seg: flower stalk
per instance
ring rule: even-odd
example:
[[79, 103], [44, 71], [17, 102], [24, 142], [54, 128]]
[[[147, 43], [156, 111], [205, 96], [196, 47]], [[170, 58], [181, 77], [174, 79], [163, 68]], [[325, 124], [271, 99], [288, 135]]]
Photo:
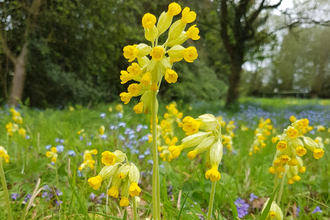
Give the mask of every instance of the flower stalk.
[[157, 115], [157, 105], [156, 107], [157, 92], [153, 92], [152, 111], [151, 110], [152, 118], [152, 127], [153, 157], [153, 164], [152, 189], [152, 193], [154, 201], [153, 202], [153, 215], [155, 220], [160, 220], [160, 193], [159, 172], [159, 167], [157, 145], [157, 129], [156, 125]]
[[1, 156], [0, 158], [0, 170], [1, 182], [4, 192], [4, 196], [7, 208], [8, 218], [8, 220], [12, 220], [13, 218], [12, 219], [11, 207], [10, 202], [9, 195], [6, 182], [3, 166], [3, 160]]
[[216, 185], [217, 181], [212, 181], [212, 184], [210, 196], [209, 207], [208, 211], [207, 220], [211, 220], [212, 218], [212, 214], [214, 199], [216, 189]]

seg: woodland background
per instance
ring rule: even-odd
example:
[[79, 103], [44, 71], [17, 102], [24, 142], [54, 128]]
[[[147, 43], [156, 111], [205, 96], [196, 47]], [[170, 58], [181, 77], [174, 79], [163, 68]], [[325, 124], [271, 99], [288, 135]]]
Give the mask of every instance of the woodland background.
[[[119, 100], [119, 93], [128, 87], [120, 84], [120, 70], [127, 69], [127, 60], [123, 58], [122, 48], [127, 45], [146, 41], [141, 23], [142, 14], [149, 12], [159, 16], [172, 1], [158, 0], [154, 1], [142, 0], [42, 0], [1, 0], [0, 5], [0, 44], [0, 95], [2, 103], [17, 104], [17, 96], [24, 103], [36, 108], [62, 108], [68, 105], [78, 104], [87, 106]], [[241, 96], [277, 96], [278, 92], [302, 93], [306, 97], [330, 98], [330, 18], [330, 4], [327, 0], [299, 1], [292, 1], [293, 8], [280, 8], [285, 1], [249, 0], [189, 0], [177, 2], [183, 7], [187, 6], [197, 13], [197, 26], [200, 30], [201, 39], [196, 42], [188, 41], [185, 46], [192, 45], [198, 49], [199, 57], [194, 63], [176, 62], [174, 68], [179, 74], [178, 84], [172, 85], [165, 83], [161, 86], [160, 96], [163, 101], [178, 100], [186, 102], [226, 100], [227, 105], [231, 105]]]

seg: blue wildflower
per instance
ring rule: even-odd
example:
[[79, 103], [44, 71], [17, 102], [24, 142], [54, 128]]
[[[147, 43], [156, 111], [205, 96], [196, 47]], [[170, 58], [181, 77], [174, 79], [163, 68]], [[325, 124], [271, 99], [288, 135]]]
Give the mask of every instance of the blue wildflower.
[[151, 159], [149, 160], [148, 161], [149, 164], [153, 164], [153, 160]]
[[82, 141], [83, 140], [83, 136], [79, 136], [79, 140]]
[[63, 194], [61, 190], [59, 189], [56, 190], [56, 195], [58, 196], [62, 196]]
[[115, 126], [114, 125], [110, 125], [109, 128], [110, 130], [114, 130], [115, 128]]
[[299, 217], [301, 206], [297, 206], [299, 207], [296, 207], [296, 217]]
[[126, 123], [124, 122], [120, 122], [119, 124], [118, 122], [118, 127], [126, 127]]
[[90, 199], [93, 200], [96, 198], [96, 195], [93, 193], [90, 194]]
[[137, 125], [136, 131], [139, 132], [142, 130], [143, 126], [144, 125], [138, 124], [140, 125]]
[[253, 193], [251, 193], [250, 196], [250, 201], [251, 203], [254, 199], [258, 199], [258, 197]]
[[59, 142], [59, 138], [57, 138], [56, 137], [55, 142]]
[[107, 139], [107, 135], [105, 134], [101, 135], [100, 134], [101, 139], [106, 140]]
[[26, 195], [25, 199], [24, 197], [24, 202], [27, 202], [32, 196], [33, 195], [30, 194]]
[[62, 153], [64, 150], [64, 146], [62, 145], [57, 145], [56, 148], [58, 153]]
[[47, 145], [44, 147], [48, 150], [53, 146], [51, 145]]
[[75, 157], [76, 155], [75, 151], [74, 150], [70, 150], [66, 153], [70, 156]]
[[26, 135], [26, 139], [30, 139], [30, 136], [28, 135]]
[[117, 113], [115, 117], [120, 118], [124, 117], [123, 116], [123, 114], [119, 112], [120, 113]]
[[106, 116], [106, 114], [105, 113], [101, 113], [100, 116], [103, 120]]
[[150, 155], [151, 151], [150, 153], [150, 148], [147, 148], [145, 152], [144, 151], [144, 155]]
[[248, 215], [248, 211], [249, 205], [246, 203], [245, 202], [243, 199], [239, 198], [233, 203], [235, 204], [237, 209], [238, 215], [239, 218], [243, 218], [244, 216]]
[[14, 200], [15, 201], [16, 200], [20, 197], [18, 193], [13, 193], [11, 197], [13, 201]]
[[65, 141], [64, 139], [60, 139], [59, 141], [62, 145]]
[[140, 161], [141, 160], [145, 158], [145, 156], [146, 155], [142, 154], [140, 155], [139, 156]]
[[314, 207], [316, 208], [310, 213], [312, 214], [317, 213], [319, 213], [317, 212], [322, 213], [322, 211], [320, 207], [318, 206]]
[[60, 206], [61, 203], [62, 205], [63, 201], [56, 200], [55, 204], [56, 202], [56, 205]]
[[91, 146], [92, 145], [92, 141], [91, 143], [90, 141], [86, 143], [87, 146]]

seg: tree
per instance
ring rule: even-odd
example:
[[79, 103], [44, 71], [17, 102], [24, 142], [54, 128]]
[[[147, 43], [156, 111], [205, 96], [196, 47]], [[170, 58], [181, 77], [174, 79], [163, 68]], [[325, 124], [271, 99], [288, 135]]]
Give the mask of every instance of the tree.
[[[236, 102], [239, 94], [239, 84], [242, 70], [242, 66], [245, 61], [245, 56], [248, 50], [247, 45], [252, 41], [256, 41], [256, 37], [258, 34], [258, 29], [259, 25], [257, 25], [258, 17], [263, 11], [277, 8], [283, 0], [279, 0], [278, 4], [270, 5], [266, 5], [265, 0], [261, 0], [261, 2], [257, 3], [255, 1], [245, 0], [234, 1], [230, 0], [217, 0], [219, 11], [219, 15], [221, 31], [221, 37], [226, 51], [230, 58], [231, 73], [229, 77], [229, 87], [227, 95], [226, 105], [227, 107]], [[267, 20], [268, 16], [267, 13], [264, 17], [258, 19]]]
[[[13, 63], [14, 69], [14, 75], [12, 81], [12, 85], [10, 99], [9, 104], [17, 106], [19, 100], [21, 99], [23, 91], [26, 72], [26, 60], [28, 52], [28, 48], [30, 40], [30, 34], [34, 32], [37, 20], [42, 4], [42, 0], [33, 0], [30, 6], [26, 6], [23, 2], [15, 1], [9, 1], [11, 2], [4, 1], [2, 2], [3, 6], [2, 14], [14, 12], [14, 15], [6, 18], [7, 19], [2, 19], [2, 23], [0, 23], [0, 42], [2, 51], [9, 59]], [[8, 24], [3, 24], [4, 21], [19, 26], [23, 23], [25, 23], [25, 30], [23, 36], [21, 40], [21, 49], [17, 51], [14, 51], [8, 47], [8, 42], [6, 38], [4, 33], [8, 28]], [[23, 16], [23, 11], [27, 11], [27, 13]], [[21, 17], [26, 17], [26, 19], [21, 19]], [[21, 22], [17, 22], [18, 19]], [[20, 11], [20, 13], [16, 12]]]

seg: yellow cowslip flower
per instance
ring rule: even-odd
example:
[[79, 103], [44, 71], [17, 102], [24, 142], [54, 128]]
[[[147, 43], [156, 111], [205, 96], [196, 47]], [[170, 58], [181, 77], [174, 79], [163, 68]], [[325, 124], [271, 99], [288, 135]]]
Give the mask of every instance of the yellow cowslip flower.
[[313, 156], [315, 159], [319, 159], [322, 158], [324, 154], [324, 150], [322, 149], [315, 149], [313, 152]]
[[186, 33], [187, 37], [193, 39], [191, 40], [196, 40], [200, 39], [200, 36], [198, 35], [199, 33], [199, 29], [195, 26], [197, 25], [194, 25], [192, 26], [188, 29]]
[[150, 87], [150, 90], [154, 92], [157, 92], [158, 90], [158, 86], [156, 82], [153, 82]]
[[129, 202], [128, 197], [122, 197], [120, 201], [120, 205], [121, 207], [125, 207], [129, 205]]
[[139, 93], [141, 89], [141, 85], [140, 85], [136, 83], [132, 83], [134, 84], [130, 84], [128, 88], [128, 93], [129, 93], [133, 96], [137, 96]]
[[171, 69], [167, 69], [165, 73], [165, 80], [169, 83], [175, 83], [177, 81], [178, 75], [175, 71]]
[[100, 134], [103, 135], [105, 131], [105, 126], [102, 125], [99, 130]]
[[150, 55], [151, 56], [153, 60], [157, 61], [161, 61], [165, 52], [164, 48], [160, 46], [156, 46], [158, 47], [154, 47], [151, 52]]
[[140, 102], [136, 105], [133, 107], [133, 110], [136, 112], [134, 113], [141, 114], [143, 111], [144, 104], [142, 100], [141, 102]]
[[141, 72], [141, 68], [138, 63], [132, 63], [131, 66], [130, 66], [127, 68], [127, 72], [133, 76], [134, 77], [139, 76]]
[[118, 198], [119, 194], [119, 188], [117, 186], [113, 185], [108, 191], [108, 193], [107, 191], [108, 195], [114, 198]]
[[212, 168], [205, 173], [205, 178], [208, 179], [209, 179], [214, 182], [220, 180], [221, 176], [220, 172], [218, 170], [216, 165], [213, 165]]
[[167, 12], [169, 16], [173, 16], [171, 17], [178, 15], [181, 11], [182, 10], [180, 5], [176, 3], [171, 3], [168, 7], [168, 12]]
[[196, 13], [192, 11], [191, 12], [189, 7], [185, 7], [182, 12], [182, 16], [181, 21], [180, 19], [181, 24], [185, 24], [194, 22], [196, 19]]
[[304, 129], [308, 127], [309, 121], [309, 120], [305, 118], [306, 119], [302, 119], [298, 121], [298, 125], [300, 129]]
[[123, 110], [123, 105], [121, 104], [117, 104], [115, 108], [117, 112], [121, 112], [122, 114]]
[[52, 147], [51, 150], [51, 152], [56, 153], [57, 153], [57, 148], [56, 147]]
[[99, 176], [89, 178], [88, 181], [89, 185], [92, 187], [93, 187], [94, 190], [98, 190], [96, 189], [100, 188], [101, 184], [103, 180], [101, 176], [102, 175], [97, 175]]
[[151, 82], [152, 77], [151, 72], [147, 72], [142, 76], [141, 81], [140, 83], [145, 86], [149, 86]]
[[121, 84], [124, 84], [131, 80], [132, 80], [133, 76], [126, 71], [122, 71], [120, 72], [121, 74], [120, 78], [121, 80]]
[[134, 182], [130, 185], [129, 190], [129, 192], [130, 196], [134, 197], [139, 195], [141, 191], [140, 187], [138, 186], [136, 182]]
[[9, 163], [9, 159], [10, 157], [7, 152], [3, 146], [0, 146], [0, 158], [2, 158], [3, 157], [5, 161], [5, 163]]
[[57, 159], [56, 157], [52, 157], [51, 161], [54, 163], [56, 163]]
[[186, 133], [186, 135], [191, 135], [197, 133], [201, 124], [193, 118], [189, 116], [186, 117], [182, 120], [183, 124], [183, 129]]
[[123, 104], [128, 104], [130, 101], [132, 97], [132, 94], [126, 92], [122, 92], [121, 94], [120, 92], [120, 96], [121, 100], [125, 103]]
[[289, 120], [292, 122], [295, 122], [296, 121], [296, 117], [292, 115], [291, 115]]
[[24, 128], [20, 128], [18, 131], [19, 135], [23, 135], [21, 136], [26, 137], [26, 130]]
[[294, 129], [293, 127], [289, 127], [289, 128], [287, 132], [288, 137], [291, 139], [298, 137], [299, 134], [298, 130]]
[[142, 25], [144, 28], [151, 29], [153, 28], [156, 22], [156, 17], [153, 15], [149, 13], [146, 13], [142, 18]]
[[196, 48], [192, 46], [191, 46], [187, 48], [182, 51], [183, 58], [184, 58], [186, 62], [192, 63], [195, 59], [197, 59], [198, 56]]
[[307, 152], [307, 151], [303, 146], [299, 146], [294, 150], [296, 150], [296, 154], [299, 156], [304, 156]]
[[136, 59], [138, 52], [139, 52], [137, 48], [136, 49], [136, 45], [128, 45], [130, 46], [125, 46], [123, 50], [124, 52], [124, 57], [130, 61], [128, 62], [132, 62], [135, 58]]
[[277, 143], [276, 147], [279, 151], [283, 151], [287, 149], [287, 143], [285, 141], [281, 141]]
[[101, 154], [102, 156], [101, 161], [104, 165], [108, 166], [113, 165], [116, 163], [119, 163], [124, 161], [126, 156], [124, 153], [118, 150], [117, 150], [113, 153], [109, 151], [105, 151]]

